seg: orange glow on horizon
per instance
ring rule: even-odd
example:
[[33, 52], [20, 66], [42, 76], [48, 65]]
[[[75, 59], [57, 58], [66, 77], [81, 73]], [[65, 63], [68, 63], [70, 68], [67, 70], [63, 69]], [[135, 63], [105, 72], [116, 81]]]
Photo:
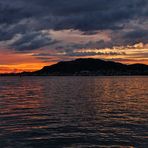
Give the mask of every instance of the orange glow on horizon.
[[47, 64], [43, 63], [34, 63], [32, 64], [24, 64], [10, 65], [0, 65], [0, 73], [13, 73], [26, 72], [30, 72], [38, 70], [45, 66], [55, 64], [53, 63], [47, 63], [49, 64], [45, 63]]
[[22, 53], [11, 53], [6, 50], [7, 51], [0, 52], [0, 73], [16, 73], [25, 71], [29, 72], [41, 69], [43, 66], [50, 65], [54, 64], [54, 62], [44, 62], [40, 60], [35, 57], [34, 58], [30, 52], [30, 54]]
[[[49, 52], [48, 50], [49, 49], [45, 50], [43, 54], [41, 54], [43, 51], [41, 50], [33, 50], [32, 52], [24, 53], [18, 52], [20, 53], [13, 52], [12, 50], [2, 49], [1, 48], [0, 57], [0, 73], [16, 73], [25, 71], [28, 72], [39, 70], [45, 66], [54, 64], [63, 59], [67, 60], [71, 60], [79, 58], [94, 58], [113, 61], [118, 62], [125, 64], [132, 64], [139, 63], [148, 65], [148, 56], [147, 58], [148, 52], [148, 44], [139, 43], [132, 46], [126, 45], [128, 46], [119, 46], [111, 48], [99, 49], [78, 49], [72, 53], [76, 54], [72, 56], [70, 56], [65, 52], [64, 54], [60, 52], [56, 51], [49, 51], [51, 52], [50, 54], [55, 56], [48, 56]], [[83, 53], [82, 56], [76, 56], [80, 54]], [[93, 52], [92, 56], [88, 56], [91, 55]], [[85, 55], [86, 52], [86, 57]]]
[[[30, 72], [38, 70], [44, 67], [45, 66], [51, 65], [57, 63], [55, 62], [51, 62], [47, 63], [28, 63], [24, 64], [10, 65], [0, 65], [0, 73], [17, 73], [27, 71], [25, 72]], [[112, 61], [118, 62], [126, 64], [131, 64], [138, 63], [147, 64], [148, 66], [148, 60], [130, 60], [126, 59], [128, 60], [123, 59], [122, 61], [122, 59], [120, 60], [113, 59]], [[95, 57], [81, 57], [84, 58], [97, 58]], [[106, 58], [105, 60], [107, 60]]]

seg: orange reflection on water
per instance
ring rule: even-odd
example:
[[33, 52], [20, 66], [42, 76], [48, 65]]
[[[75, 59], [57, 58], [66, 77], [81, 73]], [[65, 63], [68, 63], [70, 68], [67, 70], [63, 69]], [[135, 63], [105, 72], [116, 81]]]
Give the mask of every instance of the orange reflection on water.
[[78, 143], [81, 147], [84, 143], [88, 146], [94, 145], [101, 148], [103, 142], [105, 147], [113, 146], [118, 147], [136, 147], [140, 145], [145, 146], [147, 138], [147, 132], [146, 128], [148, 116], [148, 108], [147, 91], [148, 85], [147, 77], [21, 77], [23, 78], [14, 77], [8, 78], [2, 77], [0, 82], [0, 131], [1, 129], [0, 139], [10, 139], [12, 144], [16, 141], [21, 145], [19, 142], [25, 141], [25, 144], [36, 143], [41, 142], [41, 145], [45, 145], [44, 140], [48, 140], [48, 145], [52, 144], [50, 143], [54, 138], [54, 143], [56, 143], [66, 141], [71, 142], [74, 146], [78, 146], [72, 141], [78, 140]]

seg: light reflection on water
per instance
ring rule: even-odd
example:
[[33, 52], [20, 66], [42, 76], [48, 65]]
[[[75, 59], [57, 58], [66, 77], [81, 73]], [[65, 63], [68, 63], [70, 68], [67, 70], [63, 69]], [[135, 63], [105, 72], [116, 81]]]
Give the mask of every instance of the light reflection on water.
[[43, 147], [48, 148], [69, 147], [73, 148], [78, 147], [131, 147], [138, 147], [143, 148], [148, 146], [147, 137], [148, 139], [148, 77], [21, 77], [23, 78], [15, 77], [0, 77], [0, 148], [32, 148]]

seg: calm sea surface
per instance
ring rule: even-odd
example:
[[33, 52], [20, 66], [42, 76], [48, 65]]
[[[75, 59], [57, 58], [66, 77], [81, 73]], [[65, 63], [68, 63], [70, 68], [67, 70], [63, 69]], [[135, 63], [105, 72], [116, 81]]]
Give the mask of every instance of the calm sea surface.
[[148, 77], [21, 77], [23, 78], [15, 77], [0, 77], [0, 148], [76, 148], [103, 148], [107, 147], [133, 148], [133, 147], [140, 148], [148, 148]]

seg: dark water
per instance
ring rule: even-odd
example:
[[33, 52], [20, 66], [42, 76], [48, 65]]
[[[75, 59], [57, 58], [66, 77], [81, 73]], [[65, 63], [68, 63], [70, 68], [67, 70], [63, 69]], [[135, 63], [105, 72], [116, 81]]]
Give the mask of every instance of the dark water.
[[0, 148], [64, 148], [88, 148], [92, 147], [94, 148], [109, 147], [132, 148], [134, 147], [139, 148], [148, 148], [148, 77], [21, 77], [23, 78], [15, 77], [0, 77]]

